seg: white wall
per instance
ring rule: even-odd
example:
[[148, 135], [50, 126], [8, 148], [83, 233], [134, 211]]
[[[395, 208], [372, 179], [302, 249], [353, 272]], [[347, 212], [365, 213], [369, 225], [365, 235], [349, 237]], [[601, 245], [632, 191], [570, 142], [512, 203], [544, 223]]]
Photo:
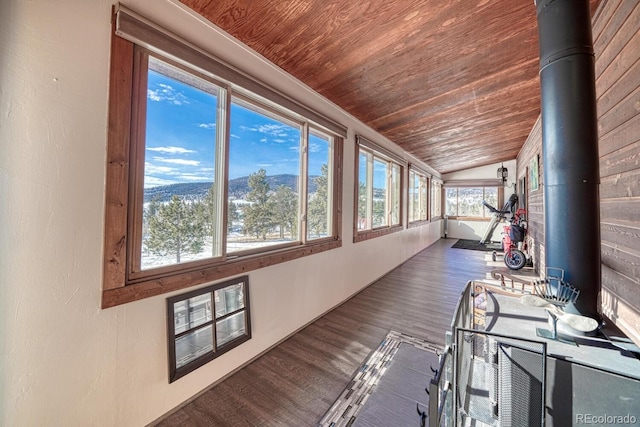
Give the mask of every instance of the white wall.
[[[449, 181], [477, 180], [484, 179], [497, 179], [497, 169], [503, 165], [509, 170], [509, 176], [504, 187], [504, 197], [506, 201], [510, 195], [516, 192], [516, 160], [511, 160], [505, 162], [474, 168], [452, 173], [446, 174], [442, 176], [445, 183]], [[467, 239], [480, 241], [484, 236], [489, 225], [490, 219], [459, 220], [455, 219], [447, 219], [447, 237], [454, 239]], [[488, 240], [495, 241], [501, 241], [503, 229], [502, 225], [498, 225]], [[497, 208], [501, 210], [502, 206], [495, 206]]]
[[101, 311], [102, 256], [111, 0], [3, 0], [0, 4], [0, 318], [0, 426], [139, 426], [151, 422], [376, 279], [440, 237], [440, 222], [353, 245], [352, 238], [354, 131], [375, 138], [374, 133], [259, 57], [187, 13], [176, 0], [129, 0], [122, 3], [270, 84], [351, 128], [345, 146], [343, 248], [250, 272], [253, 339], [172, 384], [168, 385], [164, 295]]

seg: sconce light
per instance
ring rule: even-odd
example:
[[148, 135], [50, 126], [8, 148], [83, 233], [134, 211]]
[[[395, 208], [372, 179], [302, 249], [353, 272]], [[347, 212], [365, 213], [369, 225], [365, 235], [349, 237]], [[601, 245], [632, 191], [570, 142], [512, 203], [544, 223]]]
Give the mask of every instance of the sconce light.
[[502, 163], [502, 165], [497, 171], [497, 177], [503, 181], [503, 183], [506, 182], [506, 181], [508, 177], [508, 170]]

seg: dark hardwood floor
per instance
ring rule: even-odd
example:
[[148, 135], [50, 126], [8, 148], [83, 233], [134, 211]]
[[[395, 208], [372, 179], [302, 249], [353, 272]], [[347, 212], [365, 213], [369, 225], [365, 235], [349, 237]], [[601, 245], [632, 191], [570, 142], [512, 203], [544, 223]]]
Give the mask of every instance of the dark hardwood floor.
[[355, 371], [391, 330], [443, 345], [445, 331], [449, 328], [453, 312], [460, 294], [468, 280], [484, 278], [491, 268], [484, 258], [490, 253], [450, 248], [456, 239], [438, 241], [366, 288], [349, 300], [306, 327], [247, 366], [160, 421], [155, 426], [291, 426], [296, 427], [315, 426], [350, 380]]

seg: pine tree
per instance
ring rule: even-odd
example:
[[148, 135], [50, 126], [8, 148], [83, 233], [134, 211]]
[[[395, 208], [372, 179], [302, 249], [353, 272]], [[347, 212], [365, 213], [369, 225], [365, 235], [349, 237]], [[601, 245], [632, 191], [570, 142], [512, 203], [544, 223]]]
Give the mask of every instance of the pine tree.
[[199, 215], [202, 219], [206, 234], [212, 237], [215, 232], [215, 228], [216, 214], [215, 216], [216, 208], [216, 200], [215, 183], [212, 183], [207, 192], [205, 196], [196, 208]]
[[372, 209], [373, 210], [372, 215], [373, 216], [372, 221], [374, 227], [380, 226], [387, 225], [387, 221], [386, 202], [384, 199], [374, 199]]
[[358, 229], [366, 229], [371, 226], [368, 222], [368, 202], [367, 204], [369, 198], [366, 184], [360, 181], [358, 192], [358, 207], [357, 205], [358, 213]]
[[291, 188], [285, 185], [280, 185], [273, 196], [273, 218], [275, 223], [279, 225], [280, 237], [283, 240], [285, 236], [285, 230], [288, 230], [292, 239], [297, 232], [298, 216], [298, 196]]
[[328, 227], [327, 222], [329, 213], [328, 212], [328, 165], [324, 164], [321, 168], [321, 175], [315, 178], [314, 180], [317, 186], [316, 191], [311, 198], [308, 205], [307, 224], [310, 235], [318, 237], [328, 234]]
[[240, 211], [237, 204], [232, 201], [228, 201], [227, 228], [228, 232], [233, 232], [234, 223], [240, 222], [241, 218]]
[[244, 226], [245, 234], [251, 234], [266, 241], [266, 236], [275, 226], [273, 215], [273, 203], [269, 198], [270, 187], [266, 179], [266, 171], [261, 169], [248, 177], [248, 185], [250, 190], [247, 196], [247, 201], [252, 203], [245, 208]]
[[196, 214], [195, 206], [188, 204], [175, 194], [169, 203], [160, 205], [154, 215], [148, 218], [149, 235], [145, 243], [148, 250], [153, 254], [162, 256], [175, 255], [176, 263], [180, 263], [182, 253], [189, 253], [197, 254], [202, 251], [204, 245], [205, 227]]

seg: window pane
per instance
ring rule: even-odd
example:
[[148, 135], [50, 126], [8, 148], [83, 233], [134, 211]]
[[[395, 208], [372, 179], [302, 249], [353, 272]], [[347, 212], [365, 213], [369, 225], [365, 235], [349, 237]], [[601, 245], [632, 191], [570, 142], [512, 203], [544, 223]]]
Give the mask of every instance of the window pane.
[[236, 338], [243, 336], [246, 330], [245, 325], [245, 313], [243, 311], [217, 322], [216, 325], [217, 347], [220, 347]]
[[391, 177], [392, 185], [392, 200], [391, 221], [391, 225], [395, 225], [400, 224], [400, 206], [401, 196], [400, 198], [401, 190], [401, 169], [399, 165], [393, 163], [392, 168], [392, 173]]
[[212, 320], [211, 309], [211, 293], [196, 296], [196, 297], [178, 302], [174, 304], [175, 333], [178, 334], [187, 330], [198, 326]]
[[420, 176], [420, 215], [419, 220], [427, 220], [427, 203], [428, 199], [427, 194], [428, 189], [427, 186], [427, 178], [423, 176]]
[[299, 240], [298, 233], [299, 212], [298, 208], [299, 194], [301, 126], [275, 116], [256, 106], [234, 98], [231, 106], [229, 156], [229, 197], [228, 222], [232, 227], [227, 237], [227, 252], [235, 252], [269, 246]]
[[482, 206], [483, 194], [483, 188], [470, 188], [460, 187], [458, 190], [458, 204], [459, 202], [458, 213], [461, 216], [482, 216], [483, 204]]
[[432, 218], [437, 218], [441, 217], [442, 213], [442, 202], [441, 195], [442, 188], [441, 184], [432, 181], [432, 199], [431, 197], [432, 202], [431, 207], [432, 205]]
[[216, 164], [216, 139], [218, 88], [214, 85], [150, 57], [147, 88], [145, 153], [144, 168], [144, 199], [143, 203], [141, 268], [146, 269], [185, 262], [219, 255], [220, 248], [213, 247], [216, 217], [213, 202], [216, 190], [213, 186]]
[[218, 318], [242, 308], [244, 308], [244, 288], [242, 283], [240, 283], [235, 285], [229, 286], [215, 291], [215, 302], [216, 318]]
[[458, 216], [458, 188], [445, 188], [445, 197], [446, 201], [445, 210], [445, 214], [449, 216]]
[[357, 230], [363, 230], [370, 229], [371, 227], [369, 219], [370, 211], [368, 207], [370, 206], [370, 191], [368, 191], [367, 179], [368, 175], [369, 163], [370, 154], [361, 151], [359, 155], [358, 186], [358, 213]]
[[176, 363], [176, 368], [179, 368], [191, 362], [206, 353], [213, 351], [213, 343], [212, 324], [176, 339], [175, 343]]
[[[490, 205], [498, 209], [502, 208], [498, 206], [498, 188], [494, 187], [484, 188], [484, 200]], [[483, 206], [483, 213], [485, 217], [490, 217], [492, 214], [487, 208]]]
[[408, 183], [407, 188], [408, 186], [408, 221], [411, 222], [415, 221], [414, 211], [415, 197], [414, 199], [415, 189], [414, 182], [415, 178], [415, 174], [412, 170], [409, 173]]
[[388, 162], [374, 159], [373, 182], [374, 186], [373, 191], [373, 228], [387, 225], [388, 201], [387, 192], [388, 194], [388, 186], [389, 166]]
[[308, 188], [307, 209], [307, 239], [313, 239], [331, 236], [332, 203], [331, 205], [332, 184], [329, 170], [331, 170], [332, 144], [332, 138], [315, 131], [309, 132], [308, 163], [308, 169], [307, 184]]
[[413, 178], [413, 220], [416, 221], [420, 220], [420, 176], [416, 173]]

